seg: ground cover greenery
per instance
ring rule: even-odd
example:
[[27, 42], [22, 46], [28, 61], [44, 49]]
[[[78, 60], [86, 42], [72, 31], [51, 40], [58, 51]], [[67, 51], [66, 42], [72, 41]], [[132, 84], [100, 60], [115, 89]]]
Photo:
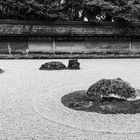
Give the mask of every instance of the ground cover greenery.
[[41, 20], [50, 21], [55, 20], [62, 21], [66, 20], [67, 21], [82, 21], [86, 19], [88, 21], [103, 21], [118, 22], [130, 21], [128, 22], [135, 21], [139, 21], [140, 19], [140, 4], [139, 0], [23, 0], [1, 0], [0, 3], [0, 19], [12, 19], [33, 20]]

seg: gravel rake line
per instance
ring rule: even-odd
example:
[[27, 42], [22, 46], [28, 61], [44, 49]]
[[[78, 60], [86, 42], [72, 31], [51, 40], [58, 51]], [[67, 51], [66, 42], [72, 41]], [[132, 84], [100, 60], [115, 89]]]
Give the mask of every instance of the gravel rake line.
[[58, 124], [62, 126], [68, 127], [72, 129], [76, 129], [82, 131], [89, 132], [93, 132], [103, 134], [101, 133], [108, 134], [140, 134], [140, 131], [131, 132], [125, 133], [127, 132], [120, 132], [122, 133], [117, 132], [105, 131], [96, 131], [88, 130], [73, 126], [68, 125], [64, 123], [58, 122], [54, 120], [53, 120], [49, 117], [47, 117], [40, 113], [39, 112], [37, 108], [38, 107], [35, 107], [32, 99], [30, 99], [32, 103], [33, 107], [32, 105], [34, 112], [35, 110], [35, 114], [36, 113], [42, 118], [45, 120], [48, 120], [54, 123]]

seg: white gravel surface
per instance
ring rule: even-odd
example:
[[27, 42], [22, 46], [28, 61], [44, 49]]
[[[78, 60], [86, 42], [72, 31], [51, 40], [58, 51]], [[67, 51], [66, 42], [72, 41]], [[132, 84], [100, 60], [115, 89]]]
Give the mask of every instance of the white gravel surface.
[[[98, 59], [94, 60], [78, 60], [81, 64], [81, 69], [76, 71], [72, 70], [46, 71], [40, 71], [39, 68], [42, 64], [51, 60], [0, 60], [0, 67], [6, 72], [0, 75], [0, 140], [69, 140], [140, 140], [140, 114], [132, 115], [106, 115], [94, 113], [88, 113], [81, 111], [76, 111], [69, 109], [65, 107], [61, 104], [61, 97], [64, 95], [77, 90], [87, 89], [90, 85], [94, 83], [98, 80], [104, 78], [115, 78], [119, 77], [127, 81], [134, 87], [140, 89], [140, 59]], [[62, 62], [67, 65], [68, 60], [57, 60]]]

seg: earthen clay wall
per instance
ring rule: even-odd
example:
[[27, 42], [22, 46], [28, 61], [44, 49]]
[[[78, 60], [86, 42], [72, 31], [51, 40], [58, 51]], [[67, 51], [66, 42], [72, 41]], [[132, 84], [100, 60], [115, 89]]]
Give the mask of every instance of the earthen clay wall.
[[99, 54], [97, 53], [106, 54], [119, 54], [140, 53], [140, 23], [130, 23], [132, 24], [125, 23], [121, 25], [121, 23], [92, 23], [70, 22], [48, 23], [41, 22], [9, 21], [0, 21], [0, 54], [8, 54], [21, 53], [26, 54], [30, 53], [57, 54], [76, 54], [74, 53], [81, 54]]

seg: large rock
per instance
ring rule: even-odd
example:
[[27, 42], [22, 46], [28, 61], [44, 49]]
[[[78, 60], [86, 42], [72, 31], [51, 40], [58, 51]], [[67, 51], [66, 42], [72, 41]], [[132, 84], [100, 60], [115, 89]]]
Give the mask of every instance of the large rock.
[[62, 62], [52, 61], [53, 62], [48, 62], [42, 65], [41, 64], [40, 70], [59, 70], [67, 68], [66, 67]]
[[114, 97], [122, 99], [135, 98], [136, 96], [136, 94], [134, 88], [128, 83], [119, 78], [115, 79], [102, 79], [97, 82], [91, 86], [89, 88], [87, 92], [86, 91], [86, 96], [90, 99], [92, 100], [99, 101], [103, 98], [101, 97]]
[[80, 69], [80, 64], [77, 59], [72, 59], [74, 60], [69, 60], [68, 67], [68, 69], [77, 69], [75, 70]]

